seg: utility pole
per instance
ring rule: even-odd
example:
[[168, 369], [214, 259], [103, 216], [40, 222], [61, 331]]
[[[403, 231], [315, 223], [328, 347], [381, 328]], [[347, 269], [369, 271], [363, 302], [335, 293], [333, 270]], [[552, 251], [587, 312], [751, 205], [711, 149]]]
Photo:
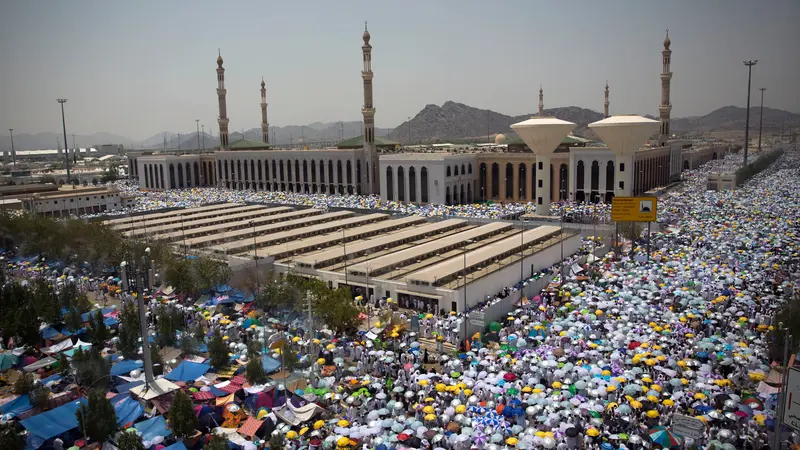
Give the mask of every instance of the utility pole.
[[202, 133], [202, 149], [205, 150], [205, 136], [204, 125], [201, 125]]
[[64, 98], [60, 98], [56, 101], [61, 105], [62, 119], [62, 125], [64, 140], [65, 149], [66, 169], [66, 184], [70, 184], [70, 166], [68, 145], [65, 121], [64, 105], [68, 100]]
[[761, 92], [760, 113], [759, 131], [758, 146], [759, 154], [761, 151], [762, 132], [763, 120], [763, 108], [764, 92], [767, 88], [758, 88]]
[[757, 64], [758, 60], [743, 60], [744, 65], [748, 67], [748, 86], [747, 90], [746, 123], [745, 133], [744, 150], [744, 161], [743, 165], [746, 166], [748, 162], [749, 131], [750, 105], [751, 76], [752, 72], [752, 66]]
[[178, 148], [179, 150], [181, 149], [181, 145], [180, 134], [179, 132], [177, 136], [178, 138]]
[[16, 154], [14, 146], [13, 133], [13, 128], [10, 128], [9, 131], [10, 132], [11, 146], [12, 148], [11, 153], [13, 165], [16, 166]]

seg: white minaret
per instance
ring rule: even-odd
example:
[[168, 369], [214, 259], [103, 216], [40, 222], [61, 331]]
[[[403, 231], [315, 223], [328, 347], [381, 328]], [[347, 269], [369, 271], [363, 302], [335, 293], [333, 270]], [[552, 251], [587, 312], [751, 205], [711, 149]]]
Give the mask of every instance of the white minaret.
[[543, 100], [543, 90], [541, 84], [540, 86], [539, 93], [538, 114], [540, 117], [543, 116], [544, 107]]
[[607, 80], [606, 81], [604, 93], [604, 118], [608, 118], [610, 117], [609, 112], [609, 88]]
[[269, 132], [268, 130], [269, 126], [267, 116], [267, 102], [265, 82], [262, 76], [261, 87], [261, 109], [262, 121], [261, 125], [262, 135], [262, 141], [267, 144], [269, 143]]
[[670, 134], [670, 114], [671, 110], [670, 95], [670, 86], [672, 75], [670, 68], [671, 58], [670, 41], [667, 28], [665, 39], [663, 43], [664, 49], [662, 52], [662, 72], [660, 76], [661, 80], [661, 103], [659, 107], [660, 117], [660, 131], [659, 142], [661, 146], [666, 145]]
[[217, 64], [218, 64], [217, 70], [218, 86], [217, 90], [219, 107], [219, 115], [218, 120], [220, 131], [220, 148], [225, 149], [229, 147], [228, 130], [229, 118], [227, 117], [226, 102], [226, 91], [224, 83], [224, 75], [223, 60], [218, 50]]
[[375, 109], [373, 103], [373, 85], [372, 87], [373, 73], [371, 67], [371, 55], [370, 34], [367, 28], [367, 23], [365, 20], [365, 29], [362, 37], [364, 42], [362, 46], [363, 63], [362, 78], [363, 82], [364, 100], [362, 111], [364, 130], [364, 148], [366, 152], [367, 163], [369, 166], [369, 176], [365, 169], [363, 177], [366, 177], [362, 184], [366, 186], [368, 191], [375, 194], [380, 194], [379, 169], [377, 150], [375, 146], [374, 125], [374, 121]]

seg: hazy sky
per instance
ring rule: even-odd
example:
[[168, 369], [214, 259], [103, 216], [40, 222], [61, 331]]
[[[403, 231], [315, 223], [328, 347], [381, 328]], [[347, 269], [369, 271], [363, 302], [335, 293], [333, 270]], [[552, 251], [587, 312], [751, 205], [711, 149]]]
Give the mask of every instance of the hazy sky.
[[359, 120], [362, 102], [361, 65], [361, 37], [366, 19], [372, 36], [376, 126], [394, 127], [427, 105], [452, 100], [508, 114], [535, 112], [539, 83], [545, 88], [545, 107], [576, 105], [602, 111], [603, 86], [607, 78], [611, 91], [611, 113], [657, 114], [660, 95], [661, 50], [665, 27], [671, 29], [673, 117], [705, 114], [723, 105], [745, 105], [747, 76], [742, 59], [760, 59], [753, 71], [753, 103], [758, 104], [758, 87], [766, 87], [765, 105], [800, 113], [800, 30], [800, 0], [543, 1], [527, 0], [341, 1], [81, 1], [5, 0], [0, 10], [0, 105], [0, 129], [14, 127], [16, 132], [60, 131], [59, 97], [67, 97], [67, 132], [84, 134], [105, 131], [140, 140], [163, 131], [194, 132], [196, 118], [218, 133], [215, 70], [218, 47], [225, 61], [228, 109], [231, 131], [260, 126], [260, 77], [267, 81], [271, 125], [299, 125], [320, 121]]

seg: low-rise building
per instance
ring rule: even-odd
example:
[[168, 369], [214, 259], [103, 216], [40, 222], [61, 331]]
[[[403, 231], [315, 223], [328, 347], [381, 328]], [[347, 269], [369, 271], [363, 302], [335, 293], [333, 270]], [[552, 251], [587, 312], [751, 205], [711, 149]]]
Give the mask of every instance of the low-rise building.
[[131, 206], [135, 201], [135, 197], [120, 194], [119, 190], [114, 186], [102, 187], [82, 187], [73, 185], [62, 187], [58, 191], [37, 193], [30, 194], [18, 197], [22, 202], [22, 209], [27, 212], [54, 217], [67, 217], [71, 215], [95, 214], [114, 210], [120, 210], [127, 206]]

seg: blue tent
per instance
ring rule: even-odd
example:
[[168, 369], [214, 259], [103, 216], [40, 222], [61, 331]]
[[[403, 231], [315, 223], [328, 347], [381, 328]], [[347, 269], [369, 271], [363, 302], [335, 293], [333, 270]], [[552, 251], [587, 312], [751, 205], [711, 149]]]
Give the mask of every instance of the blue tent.
[[14, 414], [16, 417], [32, 409], [28, 395], [21, 395], [11, 401], [0, 406], [0, 413], [5, 414]]
[[118, 325], [120, 322], [116, 318], [112, 317], [108, 317], [104, 319], [104, 324], [108, 327], [112, 327]]
[[121, 384], [117, 386], [114, 388], [117, 392], [119, 394], [126, 394], [133, 388], [144, 384], [144, 381], [133, 381], [135, 382]]
[[162, 450], [187, 450], [186, 446], [184, 445], [182, 441], [179, 441], [167, 447]]
[[152, 439], [158, 436], [167, 437], [172, 434], [171, 430], [167, 429], [167, 424], [164, 416], [159, 415], [152, 418], [135, 424], [134, 428], [140, 432], [143, 441], [152, 441]]
[[41, 383], [46, 386], [48, 384], [52, 382], [58, 383], [59, 382], [63, 380], [63, 377], [57, 374], [55, 374], [41, 380]]
[[267, 374], [275, 372], [281, 367], [281, 363], [277, 360], [267, 355], [262, 355], [262, 366]]
[[32, 435], [44, 440], [60, 435], [77, 427], [78, 423], [76, 415], [76, 411], [80, 404], [87, 404], [85, 397], [80, 399], [72, 401], [54, 409], [45, 412], [21, 421], [21, 425]]
[[0, 354], [0, 371], [9, 369], [10, 368], [17, 364], [19, 358], [12, 353], [8, 352]]
[[131, 360], [124, 360], [113, 365], [110, 370], [110, 376], [117, 376], [127, 374], [134, 370], [139, 369], [143, 367], [143, 363]]
[[184, 360], [176, 367], [172, 371], [165, 375], [165, 378], [172, 381], [191, 381], [196, 379], [203, 375], [210, 370], [210, 366], [207, 364], [196, 363]]
[[118, 425], [123, 425], [127, 423], [133, 422], [139, 418], [144, 413], [144, 409], [139, 402], [131, 398], [127, 395], [120, 395], [111, 399], [114, 406]]

